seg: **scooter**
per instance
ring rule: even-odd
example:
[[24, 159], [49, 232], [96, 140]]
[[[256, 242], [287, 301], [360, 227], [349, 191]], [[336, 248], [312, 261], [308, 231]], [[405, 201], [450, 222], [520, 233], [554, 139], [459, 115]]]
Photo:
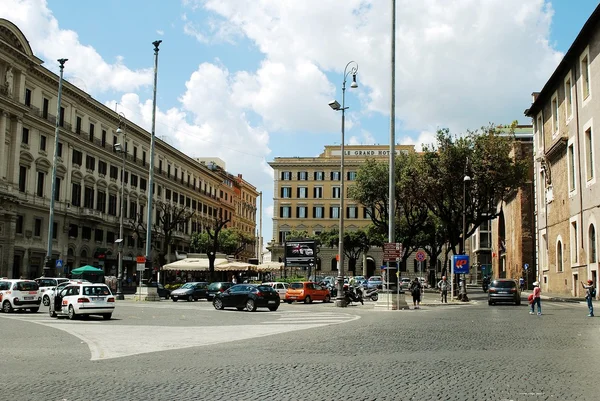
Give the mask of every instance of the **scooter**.
[[354, 291], [353, 287], [350, 287], [344, 291], [344, 295], [346, 303], [349, 304], [353, 302], [359, 303], [357, 302], [360, 302], [364, 306], [364, 302], [362, 296], [361, 291], [354, 292]]
[[372, 301], [377, 301], [378, 299], [378, 289], [376, 288], [368, 289], [362, 286], [358, 288], [360, 289], [359, 290], [363, 299], [369, 299]]
[[482, 290], [483, 288], [484, 293], [487, 293], [489, 285], [487, 283], [483, 283], [482, 286]]

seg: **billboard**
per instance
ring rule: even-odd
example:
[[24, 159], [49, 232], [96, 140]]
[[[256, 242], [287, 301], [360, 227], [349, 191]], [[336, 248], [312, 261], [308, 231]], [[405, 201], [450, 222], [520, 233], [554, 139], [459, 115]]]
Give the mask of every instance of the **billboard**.
[[453, 273], [456, 274], [469, 274], [470, 265], [469, 262], [469, 256], [467, 255], [454, 255], [453, 258]]
[[315, 261], [317, 251], [316, 246], [316, 242], [313, 240], [302, 240], [298, 241], [285, 242], [285, 266], [306, 266]]

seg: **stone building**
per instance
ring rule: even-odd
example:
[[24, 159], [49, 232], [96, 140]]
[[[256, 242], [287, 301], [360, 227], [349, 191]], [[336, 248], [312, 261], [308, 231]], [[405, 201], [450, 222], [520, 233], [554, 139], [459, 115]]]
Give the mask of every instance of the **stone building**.
[[600, 50], [600, 6], [594, 10], [560, 63], [540, 92], [533, 94], [533, 103], [524, 113], [533, 119], [534, 139], [536, 218], [537, 279], [541, 282], [543, 291], [570, 296], [582, 296], [583, 292], [580, 282], [590, 279], [598, 286], [597, 226], [600, 221], [600, 188], [597, 177], [600, 167], [596, 156], [600, 150], [595, 125], [600, 118], [600, 66], [597, 61]]
[[[187, 251], [191, 233], [203, 230], [218, 218], [230, 219], [227, 227], [237, 227], [254, 237], [256, 229], [256, 188], [239, 176], [230, 174], [222, 167], [204, 164], [190, 157], [162, 140], [156, 139], [154, 167], [154, 188], [148, 188], [150, 133], [122, 117], [74, 85], [63, 80], [61, 108], [57, 114], [58, 76], [44, 67], [42, 61], [34, 55], [25, 36], [12, 22], [0, 18], [0, 276], [33, 278], [42, 275], [48, 239], [51, 234], [51, 258], [54, 267], [56, 260], [62, 260], [67, 270], [88, 264], [104, 267], [106, 274], [115, 274], [118, 249], [114, 242], [119, 238], [120, 204], [124, 202], [124, 263], [128, 276], [134, 273], [136, 256], [144, 254], [144, 238], [138, 238], [131, 223], [140, 216], [144, 225], [147, 221], [145, 209], [149, 192], [154, 198], [153, 216], [158, 215], [157, 204], [184, 209], [194, 215], [173, 231], [172, 254], [166, 256], [174, 261], [176, 250]], [[59, 131], [56, 188], [53, 227], [49, 230], [49, 212], [56, 123], [58, 119]], [[250, 246], [243, 254], [245, 258], [255, 257], [254, 247]], [[153, 237], [153, 247], [163, 249], [162, 239]], [[126, 151], [120, 154], [113, 146], [119, 142]], [[125, 135], [118, 137], [115, 129], [120, 125]], [[66, 274], [66, 270], [59, 270], [56, 274]], [[122, 156], [126, 163], [123, 171]]]

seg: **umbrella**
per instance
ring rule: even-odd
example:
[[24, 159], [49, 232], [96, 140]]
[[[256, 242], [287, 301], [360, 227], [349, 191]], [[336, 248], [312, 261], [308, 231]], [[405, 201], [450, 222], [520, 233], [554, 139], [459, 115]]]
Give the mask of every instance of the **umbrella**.
[[258, 271], [262, 272], [271, 271], [276, 271], [282, 269], [284, 265], [282, 262], [265, 262], [267, 263], [263, 263], [256, 266], [257, 270]]
[[216, 267], [215, 266], [215, 270], [220, 271], [252, 271], [256, 270], [257, 265], [252, 264], [244, 262], [227, 262], [229, 263], [222, 264]]
[[103, 270], [90, 265], [86, 265], [79, 268], [75, 269], [70, 272], [73, 274], [80, 274], [85, 273], [92, 274], [96, 273], [97, 274], [103, 274], [104, 272]]

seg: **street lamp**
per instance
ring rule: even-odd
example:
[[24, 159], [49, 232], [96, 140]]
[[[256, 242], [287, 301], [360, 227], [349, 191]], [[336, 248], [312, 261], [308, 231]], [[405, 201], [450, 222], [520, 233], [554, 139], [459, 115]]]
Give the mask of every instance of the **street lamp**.
[[125, 164], [125, 157], [127, 153], [126, 148], [126, 134], [125, 130], [121, 130], [120, 125], [125, 122], [120, 121], [119, 127], [116, 131], [117, 135], [123, 134], [122, 143], [115, 143], [114, 148], [115, 152], [120, 153], [122, 157], [121, 182], [121, 195], [119, 231], [119, 238], [114, 242], [119, 246], [117, 292], [116, 296], [117, 300], [124, 300], [124, 296], [122, 288], [123, 272], [123, 261], [124, 235], [123, 231], [124, 209], [124, 186]]
[[[463, 254], [466, 254], [466, 237], [467, 233], [466, 210], [466, 188], [467, 182], [471, 181], [471, 177], [466, 174], [466, 165], [465, 168], [465, 174], [463, 180], [463, 200], [462, 211], [463, 217], [462, 240], [462, 246]], [[459, 299], [462, 301], [467, 302], [468, 300], [466, 285], [466, 274], [465, 276], [460, 284], [460, 290]]]
[[343, 246], [344, 236], [344, 177], [344, 159], [345, 111], [348, 107], [345, 106], [345, 98], [346, 82], [348, 75], [352, 74], [352, 79], [351, 88], [357, 88], [356, 76], [358, 71], [358, 64], [354, 61], [350, 61], [346, 66], [344, 70], [344, 76], [342, 86], [342, 102], [341, 106], [336, 100], [329, 102], [329, 106], [336, 111], [342, 111], [341, 136], [341, 152], [340, 175], [340, 199], [339, 222], [338, 270], [336, 306], [341, 307], [346, 306], [343, 290], [344, 280], [344, 250]]

